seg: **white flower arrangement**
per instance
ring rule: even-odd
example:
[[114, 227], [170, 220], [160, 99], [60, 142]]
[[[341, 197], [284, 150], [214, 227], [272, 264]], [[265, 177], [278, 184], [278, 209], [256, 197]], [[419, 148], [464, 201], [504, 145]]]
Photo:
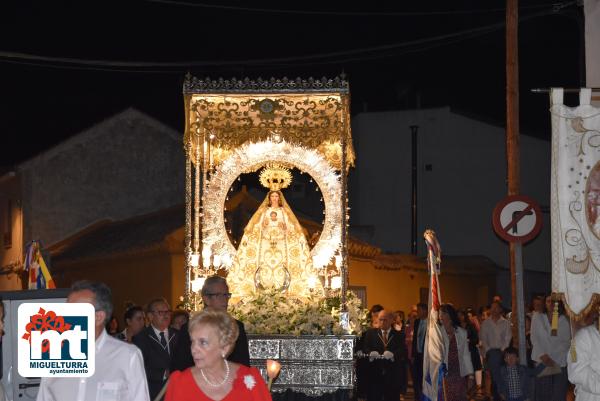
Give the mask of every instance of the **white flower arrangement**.
[[352, 292], [348, 290], [346, 303], [350, 324], [350, 329], [349, 333], [340, 326], [340, 298], [339, 293], [333, 297], [321, 298], [298, 299], [275, 291], [269, 292], [262, 292], [250, 298], [243, 299], [231, 308], [231, 314], [244, 323], [246, 331], [250, 334], [281, 334], [302, 335], [353, 334], [360, 335], [367, 325], [368, 310], [362, 309], [360, 299]]
[[253, 390], [251, 389], [255, 386], [256, 382], [253, 376], [251, 375], [245, 375], [243, 380], [245, 385], [248, 390]]

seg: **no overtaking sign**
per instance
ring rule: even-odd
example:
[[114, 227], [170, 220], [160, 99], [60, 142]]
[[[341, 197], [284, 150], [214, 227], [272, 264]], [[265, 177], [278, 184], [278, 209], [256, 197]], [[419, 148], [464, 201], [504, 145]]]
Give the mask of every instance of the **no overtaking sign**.
[[532, 199], [523, 195], [512, 195], [505, 198], [497, 204], [493, 212], [493, 226], [496, 233], [503, 239], [509, 242], [522, 243], [528, 242], [537, 236], [541, 230], [542, 222], [542, 217], [539, 205]]

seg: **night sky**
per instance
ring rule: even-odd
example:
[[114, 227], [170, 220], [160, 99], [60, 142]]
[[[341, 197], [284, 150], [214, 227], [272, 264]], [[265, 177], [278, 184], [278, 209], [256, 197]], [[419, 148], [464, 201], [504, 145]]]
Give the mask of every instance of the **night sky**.
[[[454, 109], [503, 126], [505, 107], [504, 1], [367, 2], [261, 2], [141, 0], [137, 1], [7, 2], [0, 3], [0, 136], [0, 166], [10, 168], [111, 115], [132, 105], [182, 132], [183, 122], [182, 81], [187, 70], [200, 77], [331, 77], [344, 73], [350, 82], [353, 114], [361, 112], [450, 105]], [[521, 1], [520, 50], [521, 132], [549, 139], [548, 95], [530, 94], [530, 88], [558, 86], [577, 87], [584, 85], [583, 32], [583, 10], [573, 2], [554, 3], [539, 1]]]

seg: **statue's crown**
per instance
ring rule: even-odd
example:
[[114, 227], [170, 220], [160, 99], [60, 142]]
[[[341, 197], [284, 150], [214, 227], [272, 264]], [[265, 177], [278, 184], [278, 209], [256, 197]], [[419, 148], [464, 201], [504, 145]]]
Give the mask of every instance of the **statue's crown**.
[[259, 178], [261, 185], [273, 191], [278, 191], [282, 189], [287, 188], [290, 184], [292, 180], [292, 175], [289, 169], [282, 165], [275, 163], [268, 163], [264, 168], [260, 174]]

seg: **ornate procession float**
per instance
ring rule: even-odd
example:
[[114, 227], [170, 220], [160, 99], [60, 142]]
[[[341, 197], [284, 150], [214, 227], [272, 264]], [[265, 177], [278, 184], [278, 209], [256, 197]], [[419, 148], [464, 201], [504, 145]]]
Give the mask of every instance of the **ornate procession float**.
[[[278, 360], [282, 371], [271, 389], [277, 393], [289, 390], [311, 396], [352, 389], [355, 381], [353, 365], [353, 345], [365, 321], [365, 315], [358, 299], [347, 291], [347, 219], [347, 174], [354, 161], [350, 124], [348, 83], [344, 79], [297, 80], [201, 80], [188, 75], [183, 88], [186, 119], [184, 142], [186, 156], [185, 235], [186, 273], [185, 300], [189, 309], [199, 309], [198, 292], [205, 277], [215, 274], [226, 275], [232, 294], [232, 313], [244, 322], [248, 333], [251, 363], [266, 376], [266, 359]], [[234, 240], [226, 221], [226, 203], [236, 181], [243, 174], [258, 174], [261, 185], [268, 189], [266, 196], [245, 226], [240, 242]], [[310, 175], [322, 195], [324, 220], [321, 230], [309, 239], [284, 195], [293, 178], [293, 172]]]

